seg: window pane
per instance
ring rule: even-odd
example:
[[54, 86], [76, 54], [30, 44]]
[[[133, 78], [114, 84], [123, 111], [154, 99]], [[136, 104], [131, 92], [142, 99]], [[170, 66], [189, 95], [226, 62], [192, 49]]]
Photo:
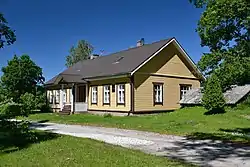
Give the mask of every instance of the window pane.
[[121, 85], [117, 85], [117, 102], [122, 104], [125, 103], [125, 85], [123, 84], [119, 84]]
[[65, 93], [67, 93], [65, 89], [63, 91], [63, 101], [65, 104], [67, 99], [65, 98], [67, 98], [67, 94]]
[[92, 103], [97, 103], [97, 87], [92, 87]]
[[154, 84], [154, 102], [157, 103], [162, 103], [163, 101], [163, 85], [161, 84]]
[[186, 94], [188, 90], [191, 90], [192, 86], [193, 85], [181, 85], [180, 88], [180, 99], [182, 99], [185, 94]]
[[103, 97], [103, 102], [105, 103], [109, 103], [109, 97], [110, 91], [110, 87], [111, 86], [107, 85], [102, 88], [104, 88]]

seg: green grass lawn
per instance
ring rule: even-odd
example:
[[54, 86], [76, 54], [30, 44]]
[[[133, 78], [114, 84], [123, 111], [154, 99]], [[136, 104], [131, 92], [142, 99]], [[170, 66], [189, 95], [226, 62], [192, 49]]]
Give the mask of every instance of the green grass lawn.
[[49, 134], [47, 138], [45, 132], [36, 132], [41, 133], [38, 138], [39, 142], [37, 143], [23, 143], [23, 145], [17, 149], [12, 145], [8, 145], [12, 142], [7, 141], [7, 144], [1, 140], [0, 147], [0, 166], [3, 167], [48, 167], [78, 167], [106, 167], [146, 167], [144, 166], [152, 167], [156, 167], [179, 166], [177, 167], [192, 166], [190, 165], [168, 159], [163, 157], [158, 157], [151, 155], [145, 154], [139, 151], [130, 150], [124, 148], [103, 143], [88, 139], [79, 138], [67, 136], [62, 136]]
[[[250, 143], [250, 139], [246, 136], [250, 131], [250, 108], [244, 109], [245, 110], [228, 109], [226, 113], [222, 114], [210, 115], [203, 115], [206, 111], [201, 107], [197, 107], [193, 108], [186, 108], [178, 110], [174, 112], [150, 115], [139, 116], [121, 117], [108, 117], [86, 114], [77, 114], [68, 116], [64, 116], [52, 113], [30, 115], [27, 119], [34, 120], [47, 120], [51, 122], [65, 123], [70, 124], [75, 124], [92, 125], [110, 127], [115, 127], [129, 129], [133, 129], [156, 132], [167, 134], [185, 135], [191, 138], [204, 139], [217, 139], [229, 141], [238, 141]], [[233, 132], [236, 135], [232, 135]]]

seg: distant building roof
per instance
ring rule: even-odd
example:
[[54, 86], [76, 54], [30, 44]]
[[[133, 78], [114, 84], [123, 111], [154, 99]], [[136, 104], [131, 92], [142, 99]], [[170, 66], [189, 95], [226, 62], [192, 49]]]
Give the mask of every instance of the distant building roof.
[[[231, 89], [227, 90], [224, 94], [223, 92], [226, 102], [226, 104], [235, 104], [237, 103], [243, 98], [250, 92], [250, 84], [245, 84], [247, 85], [239, 86], [232, 86]], [[201, 104], [202, 94], [201, 89], [193, 89], [189, 91], [183, 96], [184, 97], [180, 100], [180, 104], [183, 105], [190, 105]]]

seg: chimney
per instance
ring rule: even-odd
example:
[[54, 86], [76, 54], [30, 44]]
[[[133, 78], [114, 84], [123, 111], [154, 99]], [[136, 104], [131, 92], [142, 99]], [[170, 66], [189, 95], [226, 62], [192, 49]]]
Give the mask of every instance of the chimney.
[[143, 46], [145, 41], [144, 38], [141, 38], [141, 39], [137, 41], [137, 47], [142, 46]]
[[97, 54], [93, 54], [91, 55], [90, 55], [89, 59], [94, 59], [100, 56]]

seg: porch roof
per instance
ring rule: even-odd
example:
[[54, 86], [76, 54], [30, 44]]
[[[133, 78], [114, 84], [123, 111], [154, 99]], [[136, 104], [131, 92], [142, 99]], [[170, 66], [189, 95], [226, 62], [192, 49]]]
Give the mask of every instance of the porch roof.
[[63, 74], [59, 74], [57, 75], [47, 82], [46, 83], [45, 85], [47, 86], [54, 85], [61, 83], [88, 83], [84, 80], [83, 80], [81, 75], [73, 75]]

